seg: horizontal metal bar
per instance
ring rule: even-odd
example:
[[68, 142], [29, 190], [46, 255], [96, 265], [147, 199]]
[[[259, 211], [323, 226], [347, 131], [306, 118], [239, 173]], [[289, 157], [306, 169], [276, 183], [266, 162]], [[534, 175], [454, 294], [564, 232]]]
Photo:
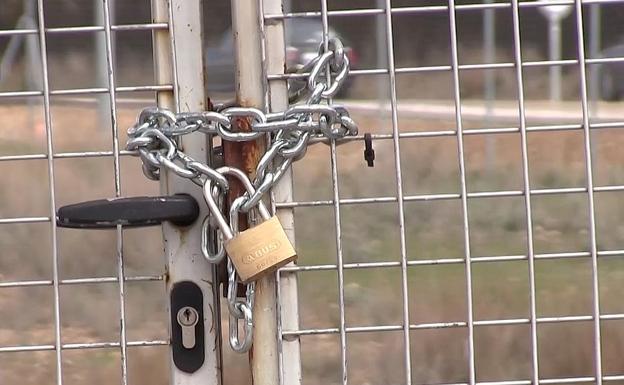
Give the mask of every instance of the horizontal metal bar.
[[[115, 88], [115, 92], [120, 93], [136, 92], [167, 91], [173, 91], [173, 85], [140, 85], [138, 86], [120, 86]], [[95, 88], [61, 89], [50, 91], [50, 95], [56, 96], [63, 95], [78, 95], [101, 94], [108, 93], [110, 89], [103, 87], [97, 87]], [[43, 91], [5, 91], [0, 93], [0, 98], [34, 97], [43, 95]]]
[[[453, 130], [443, 130], [439, 131], [406, 132], [400, 134], [400, 138], [423, 138], [455, 136], [456, 132]], [[503, 134], [517, 133], [521, 130], [515, 127], [506, 127], [504, 128], [496, 128], [468, 129], [464, 130], [464, 135]], [[54, 158], [75, 158], [98, 157], [113, 156], [113, 151], [88, 151], [86, 152], [76, 152], [58, 153], [53, 155]], [[567, 131], [583, 129], [580, 124], [566, 124], [564, 125], [557, 125], [537, 126], [527, 127], [527, 131], [534, 132]], [[23, 155], [14, 155], [0, 156], [0, 162], [9, 161], [47, 159], [47, 154], [25, 154]], [[624, 127], [624, 121], [618, 122], [592, 123], [591, 129], [607, 129]], [[396, 202], [395, 198], [387, 197], [389, 198], [372, 198], [369, 200], [364, 199], [356, 203]], [[371, 134], [372, 140], [389, 140], [393, 138], [392, 134]], [[344, 141], [364, 140], [363, 134], [359, 136], [345, 138]], [[136, 155], [136, 152], [122, 150], [119, 154], [124, 156], [131, 155]], [[605, 191], [615, 191], [619, 190], [619, 186], [605, 186]], [[278, 207], [289, 207], [282, 204], [278, 204]], [[450, 199], [455, 195], [447, 197]], [[505, 192], [502, 192], [504, 197]]]
[[580, 383], [594, 383], [595, 381], [595, 377], [574, 377], [572, 378], [568, 378], [550, 379], [540, 380], [539, 383], [542, 384], [557, 384]]
[[[451, 65], [435, 65], [433, 66], [399, 67], [394, 70], [398, 74], [408, 74], [419, 73], [452, 71]], [[578, 59], [563, 59], [561, 60], [551, 60], [529, 61], [521, 63], [523, 67], [539, 67], [568, 66], [579, 65]], [[461, 64], [458, 66], [459, 70], [490, 70], [510, 68], [514, 68], [515, 64], [511, 62], [505, 62], [501, 63], [487, 63]], [[384, 68], [373, 68], [371, 69], [354, 69], [349, 72], [350, 76], [359, 76], [384, 75], [388, 74], [388, 70]], [[309, 77], [309, 73], [290, 73], [288, 74], [272, 74], [268, 75], [268, 80], [301, 79]], [[588, 64], [596, 64], [624, 62], [624, 57], [613, 57], [611, 58], [589, 58], [584, 61]]]
[[2, 91], [4, 92], [0, 92], [0, 98], [29, 97], [35, 97], [44, 95], [42, 91]]
[[[115, 25], [111, 26], [111, 31], [140, 31], [145, 30], [149, 31], [158, 30], [165, 30], [169, 28], [167, 23], [146, 23], [142, 24], [135, 24]], [[54, 27], [46, 28], [45, 32], [50, 34], [67, 33], [80, 33], [99, 32], [105, 30], [104, 26], [99, 26], [90, 25], [86, 26], [78, 26]], [[12, 30], [0, 30], [0, 36], [24, 35], [31, 34], [37, 34], [39, 29], [14, 29]]]
[[[458, 264], [465, 264], [464, 258], [439, 258], [437, 259], [413, 259], [407, 261], [407, 266], [424, 266], [435, 265]], [[317, 265], [297, 265], [282, 267], [279, 273], [294, 272], [304, 272], [337, 270], [337, 264], [321, 264]], [[343, 264], [343, 269], [360, 269], [383, 268], [389, 268], [400, 267], [400, 261], [386, 261], [382, 262], [373, 262], [347, 263]], [[497, 256], [477, 256], [471, 257], [471, 263], [503, 262], [528, 260], [528, 255], [499, 255]], [[584, 258], [592, 256], [588, 251], [578, 251], [576, 252], [569, 252], [549, 253], [535, 254], [535, 260], [547, 260], [573, 258]], [[600, 257], [624, 256], [624, 249], [618, 250], [608, 250], [598, 251], [597, 255]]]
[[[461, 199], [460, 193], [443, 193], [441, 194], [426, 194], [407, 196], [404, 197], [404, 202], [446, 200]], [[472, 192], [467, 195], [468, 199], [485, 198], [508, 197], [519, 197], [524, 195], [523, 190], [508, 190], [503, 191]], [[370, 198], [348, 198], [340, 199], [340, 205], [346, 205], [388, 203], [397, 203], [397, 197], [372, 197]], [[565, 188], [535, 189], [531, 191], [531, 195], [545, 195], [587, 193], [587, 187], [569, 187]], [[316, 201], [300, 201], [276, 203], [276, 208], [281, 209], [301, 207], [309, 207], [328, 206], [333, 205], [333, 200], [320, 200]], [[18, 217], [14, 218], [0, 218], [0, 224], [38, 223], [51, 221], [49, 217]], [[54, 155], [54, 158], [80, 158], [104, 156], [113, 156], [110, 152], [90, 152], [85, 153], [66, 153]], [[613, 192], [624, 191], [624, 185], [615, 185], [611, 186], [596, 186], [593, 192]], [[45, 155], [34, 155], [14, 156], [0, 157], [0, 161], [13, 160], [38, 159], [45, 159]], [[123, 151], [120, 155], [133, 155], [133, 152]]]
[[[119, 281], [117, 277], [91, 277], [89, 278], [83, 278], [63, 279], [59, 281], [59, 284], [64, 285], [98, 284], [105, 283], [115, 283]], [[0, 282], [0, 288], [32, 287], [39, 287], [52, 286], [54, 282], [51, 280], [26, 280], [24, 281], [14, 281]], [[146, 275], [144, 276], [126, 276], [124, 282], [141, 282], [160, 281], [164, 281], [164, 275]]]
[[[79, 158], [83, 158], [104, 157], [112, 156], [115, 154], [111, 151], [87, 151], [83, 152], [75, 152], [57, 153], [52, 156], [56, 159]], [[5, 161], [37, 160], [38, 159], [47, 159], [47, 154], [28, 154], [26, 155], [14, 155], [0, 156], [0, 162]], [[131, 151], [123, 150], [119, 152], [121, 156], [128, 156], [135, 155], [138, 153], [135, 151]]]
[[[399, 138], [404, 139], [430, 138], [439, 137], [454, 137], [457, 133], [453, 130], [440, 130], [438, 131], [427, 131], [405, 132], [399, 134]], [[547, 132], [566, 131], [583, 130], [582, 124], [558, 124], [556, 125], [539, 125], [526, 127], [527, 132]], [[498, 128], [485, 128], [467, 129], [463, 130], [463, 135], [481, 135], [504, 134], [512, 134], [521, 132], [519, 127], [500, 127]], [[619, 121], [615, 122], [591, 122], [589, 127], [593, 130], [619, 128], [624, 128], [624, 121]], [[371, 134], [371, 140], [389, 140], [393, 139], [393, 134]], [[364, 135], [357, 135], [350, 137], [345, 137], [338, 142], [360, 141], [364, 140]], [[326, 139], [311, 139], [310, 143], [327, 143]]]
[[[461, 194], [457, 193], [439, 193], [435, 194], [405, 195], [404, 202], [447, 200], [461, 199]], [[466, 197], [470, 199], [481, 198], [516, 197], [525, 195], [522, 190], [508, 190], [504, 191], [469, 192]], [[339, 204], [344, 205], [368, 204], [381, 203], [394, 203], [398, 202], [397, 197], [373, 197], [369, 198], [348, 198], [340, 199]], [[301, 207], [307, 207], [330, 206], [334, 204], [333, 200], [318, 200], [316, 201], [306, 201], [280, 202], [276, 203], [276, 209], [283, 209]], [[533, 189], [530, 193], [537, 196], [544, 195], [549, 195], [587, 193], [587, 187], [569, 187], [565, 188]], [[612, 186], [595, 186], [593, 192], [611, 192], [624, 191], [624, 185], [614, 185]]]
[[[61, 345], [62, 350], [100, 349], [107, 348], [118, 348], [121, 344], [118, 342], [90, 342], [88, 343], [70, 343]], [[0, 353], [36, 352], [39, 351], [51, 351], [55, 350], [55, 346], [50, 344], [48, 345], [33, 345], [11, 346], [0, 347]], [[139, 340], [137, 341], [128, 341], [126, 346], [136, 347], [159, 346], [165, 346], [169, 345], [169, 341], [165, 340]]]
[[11, 224], [32, 223], [42, 223], [49, 222], [51, 218], [47, 217], [22, 217], [20, 218], [0, 218], [0, 224]]
[[[448, 12], [448, 6], [444, 5], [438, 6], [421, 6], [399, 7], [391, 8], [391, 13], [395, 15], [440, 12]], [[366, 8], [368, 9], [348, 9], [327, 11], [327, 15], [334, 17], [345, 17], [375, 15], [385, 14], [385, 9]], [[511, 3], [479, 3], [475, 4], [458, 4], [454, 6], [455, 10], [460, 11], [469, 11], [491, 9], [505, 9], [511, 7]], [[280, 14], [265, 14], [264, 20], [278, 20], [292, 18], [318, 18], [322, 16], [321, 11], [310, 11], [308, 12], [295, 12]], [[561, 0], [545, 1], [526, 2], [521, 2], [518, 4], [520, 8], [535, 8], [553, 5], [575, 5], [574, 0]], [[583, 0], [582, 3], [587, 5], [592, 4], [620, 4], [624, 0]]]
[[[115, 92], [119, 93], [130, 92], [138, 92], [161, 91], [169, 91], [173, 90], [173, 85], [143, 85], [141, 86], [123, 86], [115, 87]], [[52, 95], [64, 95], [87, 94], [93, 94], [108, 93], [110, 89], [106, 88], [87, 88], [85, 89], [71, 89], [51, 90], [50, 93]]]
[[[346, 326], [346, 333], [373, 333], [382, 332], [403, 331], [402, 325], [375, 325], [373, 326]], [[436, 329], [459, 328], [466, 327], [469, 325], [464, 321], [449, 321], [445, 322], [410, 324], [410, 330], [423, 330]], [[576, 315], [573, 316], [539, 317], [536, 320], [538, 324], [566, 323], [573, 322], [585, 322], [594, 320], [592, 315]], [[282, 333], [282, 338], [287, 338], [297, 336], [339, 334], [339, 328], [319, 328], [317, 329], [285, 330]], [[473, 322], [474, 326], [482, 327], [489, 326], [505, 326], [529, 324], [531, 319], [525, 318], [515, 318], [513, 319], [505, 319], [477, 320]], [[620, 320], [624, 319], [624, 313], [600, 315], [600, 320]]]

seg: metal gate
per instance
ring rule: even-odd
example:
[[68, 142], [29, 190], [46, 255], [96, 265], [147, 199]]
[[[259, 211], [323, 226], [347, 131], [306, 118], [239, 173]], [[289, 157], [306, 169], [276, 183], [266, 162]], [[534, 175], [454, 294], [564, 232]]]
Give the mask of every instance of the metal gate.
[[[357, 5], [343, 2], [261, 0], [254, 2], [231, 1], [236, 48], [247, 54], [237, 62], [241, 92], [266, 111], [282, 111], [288, 106], [287, 81], [302, 76], [285, 71], [285, 64], [304, 53], [287, 29], [313, 20], [325, 46], [330, 35], [339, 34], [360, 57], [350, 72], [349, 95], [338, 97], [361, 127], [359, 136], [315, 145], [271, 193], [271, 205], [297, 247], [299, 262], [282, 268], [259, 287], [259, 309], [252, 358], [234, 354], [221, 341], [221, 300], [216, 271], [200, 257], [200, 222], [182, 231], [168, 224], [158, 228], [89, 232], [57, 228], [54, 220], [58, 206], [88, 199], [134, 195], [185, 192], [202, 201], [201, 188], [168, 174], [160, 183], [146, 181], [132, 152], [123, 150], [126, 134], [142, 107], [156, 105], [180, 111], [203, 111], [222, 96], [202, 86], [211, 83], [211, 68], [203, 69], [205, 41], [221, 41], [214, 25], [227, 16], [220, 4], [203, 4], [213, 18], [207, 20], [200, 0], [153, 0], [149, 3], [97, 1], [92, 9], [94, 23], [74, 18], [76, 2], [14, 1], [16, 27], [0, 29], [0, 169], [4, 178], [0, 192], [0, 383], [234, 384], [252, 381], [258, 384], [535, 384], [624, 382], [621, 282], [622, 236], [620, 194], [624, 188], [620, 101], [624, 88], [618, 84], [624, 52], [616, 43], [624, 14], [621, 0], [453, 1], [367, 1]], [[177, 369], [170, 355], [169, 295], [174, 284], [185, 279], [199, 284], [204, 294], [205, 364], [193, 375]], [[208, 160], [214, 143], [197, 132], [182, 142], [188, 155]], [[366, 132], [377, 155], [372, 169], [362, 158]]]

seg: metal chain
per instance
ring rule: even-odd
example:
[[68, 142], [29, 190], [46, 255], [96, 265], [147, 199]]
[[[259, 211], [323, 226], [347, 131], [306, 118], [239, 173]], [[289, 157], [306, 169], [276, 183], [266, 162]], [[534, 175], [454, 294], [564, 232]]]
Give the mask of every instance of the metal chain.
[[[128, 130], [129, 139], [126, 148], [141, 157], [143, 172], [149, 179], [159, 180], [162, 167], [201, 186], [210, 212], [203, 222], [201, 248], [204, 256], [210, 263], [218, 263], [226, 256], [224, 243], [238, 233], [238, 215], [256, 208], [265, 219], [269, 214], [261, 199], [285, 174], [291, 164], [304, 156], [311, 139], [325, 138], [332, 140], [357, 135], [358, 127], [344, 107], [327, 102], [338, 93], [349, 73], [349, 60], [339, 39], [334, 38], [329, 41], [327, 52], [320, 46], [318, 55], [301, 69], [300, 73], [309, 73], [304, 87], [291, 91], [290, 101], [295, 102], [307, 96], [303, 103], [294, 105], [282, 112], [265, 113], [257, 108], [224, 106], [213, 111], [178, 113], [159, 108], [146, 108], [140, 114], [135, 125]], [[255, 140], [270, 134], [269, 146], [257, 165], [255, 178], [252, 183], [243, 171], [227, 166], [215, 170], [202, 161], [197, 161], [180, 150], [177, 144], [177, 138], [194, 132], [219, 136], [222, 140], [239, 142]], [[232, 263], [228, 257], [228, 306], [230, 315], [229, 338], [234, 352], [245, 352], [250, 348], [253, 338], [253, 313], [255, 284], [248, 284], [244, 302], [237, 297], [238, 276]], [[240, 180], [247, 190], [231, 204], [228, 223], [224, 216], [224, 197], [230, 187], [225, 175], [231, 175]], [[251, 132], [233, 132], [234, 122], [236, 118], [248, 118], [251, 122]], [[244, 323], [245, 334], [241, 339], [238, 324], [241, 319]], [[327, 79], [328, 72], [332, 75]]]

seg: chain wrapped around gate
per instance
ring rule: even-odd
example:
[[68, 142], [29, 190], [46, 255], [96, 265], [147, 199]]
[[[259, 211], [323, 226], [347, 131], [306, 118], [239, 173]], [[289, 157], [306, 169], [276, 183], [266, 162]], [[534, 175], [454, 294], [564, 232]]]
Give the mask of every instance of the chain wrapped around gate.
[[[248, 351], [253, 342], [253, 315], [255, 280], [295, 259], [296, 254], [277, 218], [270, 215], [262, 200], [263, 196], [279, 181], [294, 161], [303, 158], [312, 139], [337, 139], [357, 135], [358, 128], [345, 108], [330, 102], [344, 83], [349, 72], [349, 60], [340, 40], [332, 38], [326, 52], [321, 44], [318, 55], [301, 69], [300, 73], [309, 73], [302, 88], [291, 90], [291, 104], [308, 97], [303, 103], [295, 104], [281, 112], [266, 113], [256, 108], [216, 106], [215, 111], [177, 113], [161, 108], [145, 108], [139, 115], [136, 122], [128, 131], [129, 138], [126, 148], [141, 158], [143, 172], [148, 179], [158, 180], [163, 168], [191, 181], [201, 187], [209, 212], [202, 225], [201, 251], [209, 263], [219, 264], [227, 254], [229, 327], [229, 338], [232, 349], [240, 353]], [[67, 227], [96, 228], [149, 225], [172, 219], [161, 213], [166, 210], [181, 223], [191, 223], [197, 218], [199, 210], [195, 201], [188, 195], [141, 200], [142, 209], [127, 210], [128, 205], [137, 205], [137, 199], [93, 201], [61, 208], [57, 214], [57, 224]], [[265, 137], [269, 143], [256, 168], [255, 178], [252, 182], [244, 171], [230, 166], [214, 168], [185, 154], [177, 144], [177, 138], [195, 132], [218, 136], [224, 141], [250, 141]], [[245, 193], [234, 200], [226, 213], [224, 199], [230, 187], [226, 175], [238, 179], [245, 188]], [[241, 232], [237, 231], [239, 214], [256, 212], [262, 220], [252, 228]], [[234, 118], [250, 118], [251, 132], [233, 132]], [[247, 284], [245, 298], [237, 298], [238, 283]], [[244, 322], [244, 336], [239, 336], [239, 320]]]

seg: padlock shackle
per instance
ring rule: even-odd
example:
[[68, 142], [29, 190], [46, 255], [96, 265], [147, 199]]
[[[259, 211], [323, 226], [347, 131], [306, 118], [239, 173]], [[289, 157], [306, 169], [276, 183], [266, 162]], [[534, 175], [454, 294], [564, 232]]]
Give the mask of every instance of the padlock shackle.
[[224, 241], [232, 240], [233, 234], [231, 228], [222, 214], [220, 209], [212, 193], [213, 187], [213, 183], [211, 179], [207, 179], [203, 186], [203, 195], [209, 210], [210, 210], [210, 215], [214, 217], [220, 230], [223, 235]]
[[[203, 185], [203, 195], [211, 214], [215, 219], [223, 235], [225, 241], [231, 240], [234, 236], [232, 229], [223, 215], [219, 206], [215, 200], [213, 193], [213, 182], [209, 177]], [[220, 174], [233, 176], [241, 182], [250, 196], [252, 196], [256, 191], [252, 183], [245, 173], [236, 168], [228, 166], [223, 166], [215, 170]], [[257, 205], [259, 213], [263, 220], [268, 220], [271, 216], [269, 211], [261, 200]], [[240, 204], [238, 205], [242, 205], [242, 199]]]
[[[227, 166], [223, 166], [219, 168], [218, 167], [217, 172], [235, 177], [241, 182], [250, 197], [253, 196], [256, 190], [248, 176], [244, 172], [239, 169], [233, 167]], [[269, 211], [261, 200], [257, 205], [260, 216], [265, 220], [270, 219], [271, 215]]]

